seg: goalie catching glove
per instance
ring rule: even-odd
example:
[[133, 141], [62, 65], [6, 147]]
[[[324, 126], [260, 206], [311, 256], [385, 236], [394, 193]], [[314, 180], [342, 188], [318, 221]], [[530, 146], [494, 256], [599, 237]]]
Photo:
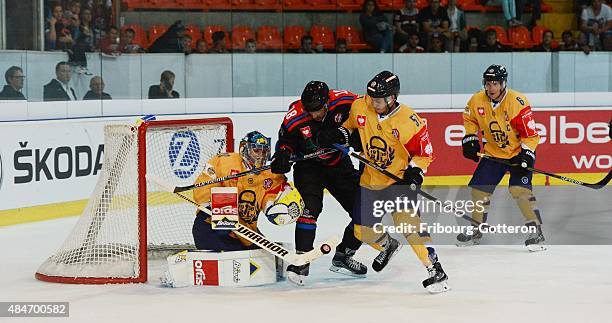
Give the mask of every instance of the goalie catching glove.
[[287, 184], [284, 190], [280, 192], [276, 200], [269, 206], [265, 210], [265, 215], [272, 224], [279, 225], [286, 225], [295, 222], [303, 213], [305, 206], [303, 199], [297, 189]]

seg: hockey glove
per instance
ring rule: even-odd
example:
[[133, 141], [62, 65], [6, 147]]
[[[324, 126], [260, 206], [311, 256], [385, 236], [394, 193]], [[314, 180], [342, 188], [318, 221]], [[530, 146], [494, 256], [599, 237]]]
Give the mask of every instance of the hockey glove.
[[361, 141], [360, 134], [358, 130], [354, 130], [350, 136], [349, 140], [349, 144], [353, 149], [354, 151], [358, 152], [362, 152], [363, 150], [362, 144]]
[[473, 134], [469, 134], [464, 136], [462, 140], [462, 144], [463, 156], [468, 159], [478, 162], [479, 160], [477, 153], [480, 152], [480, 144], [478, 136]]
[[522, 148], [520, 153], [514, 157], [510, 159], [511, 162], [518, 165], [522, 168], [530, 168], [534, 166], [535, 160], [535, 152], [532, 151], [524, 148]]
[[423, 173], [422, 169], [418, 167], [408, 166], [408, 167], [404, 172], [402, 184], [407, 185], [413, 187], [413, 185], [417, 187], [420, 186], [423, 182]]
[[331, 148], [335, 144], [345, 145], [349, 143], [349, 137], [350, 135], [347, 129], [343, 127], [336, 128], [326, 128], [319, 130], [317, 138], [317, 142], [320, 148]]
[[290, 159], [290, 155], [291, 155], [289, 151], [285, 149], [278, 149], [273, 156], [273, 159], [271, 163], [271, 169], [272, 173], [279, 174], [283, 174], [288, 173], [291, 169]]

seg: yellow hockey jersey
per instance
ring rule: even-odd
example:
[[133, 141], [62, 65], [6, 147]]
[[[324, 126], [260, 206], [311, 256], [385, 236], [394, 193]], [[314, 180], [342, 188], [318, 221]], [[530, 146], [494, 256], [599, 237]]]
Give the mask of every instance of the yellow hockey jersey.
[[[408, 165], [419, 167], [425, 172], [433, 159], [433, 151], [425, 121], [418, 116], [411, 108], [402, 104], [389, 114], [381, 118], [374, 110], [371, 98], [366, 95], [353, 102], [348, 119], [344, 122], [343, 126], [352, 131], [359, 131], [365, 157], [378, 166], [401, 178]], [[375, 169], [366, 166], [360, 180], [360, 185], [373, 190], [382, 189], [394, 183], [392, 179], [386, 176]]]
[[505, 95], [494, 109], [491, 101], [483, 90], [473, 95], [467, 104], [463, 114], [464, 126], [467, 134], [478, 134], [482, 130], [485, 153], [494, 157], [508, 159], [517, 155], [520, 151], [522, 146], [534, 152], [540, 140], [529, 102], [524, 95], [511, 89], [507, 89]]
[[[253, 230], [257, 230], [257, 222], [259, 213], [266, 206], [268, 202], [273, 202], [279, 192], [283, 190], [287, 182], [286, 176], [272, 173], [269, 169], [258, 174], [252, 174], [237, 178], [197, 188], [193, 190], [194, 200], [200, 204], [210, 203], [211, 195], [210, 191], [212, 187], [238, 187], [238, 206], [240, 222]], [[204, 170], [197, 178], [196, 183], [202, 182], [239, 173], [247, 170], [243, 163], [242, 158], [239, 153], [224, 153], [216, 156], [208, 161]], [[246, 246], [250, 245], [250, 242], [240, 239]]]

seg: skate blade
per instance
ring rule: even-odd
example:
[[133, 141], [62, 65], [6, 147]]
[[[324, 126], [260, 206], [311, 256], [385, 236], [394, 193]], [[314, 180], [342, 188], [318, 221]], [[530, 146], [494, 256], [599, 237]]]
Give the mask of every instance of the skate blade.
[[447, 283], [447, 281], [444, 281], [436, 283], [430, 285], [426, 287], [427, 291], [432, 294], [437, 294], [449, 291], [451, 289], [450, 288]]
[[527, 248], [529, 252], [538, 252], [547, 250], [547, 248], [545, 245], [537, 244], [533, 244], [531, 245], [527, 245], [526, 248]]
[[299, 275], [295, 273], [288, 271], [287, 270], [286, 276], [288, 281], [295, 285], [300, 286], [304, 286], [305, 284], [305, 276]]
[[332, 265], [331, 266], [329, 269], [330, 271], [348, 276], [359, 278], [365, 278], [366, 276], [366, 274], [356, 274], [352, 272], [347, 269], [342, 267], [339, 267]]

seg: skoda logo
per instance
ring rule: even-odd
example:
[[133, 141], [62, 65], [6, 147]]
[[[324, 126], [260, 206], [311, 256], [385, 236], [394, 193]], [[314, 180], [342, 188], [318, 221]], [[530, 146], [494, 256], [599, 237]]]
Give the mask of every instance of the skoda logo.
[[174, 174], [181, 179], [186, 179], [192, 176], [195, 172], [199, 164], [200, 158], [200, 146], [197, 138], [194, 132], [190, 131], [181, 131], [175, 133], [170, 141], [168, 153], [170, 166]]

